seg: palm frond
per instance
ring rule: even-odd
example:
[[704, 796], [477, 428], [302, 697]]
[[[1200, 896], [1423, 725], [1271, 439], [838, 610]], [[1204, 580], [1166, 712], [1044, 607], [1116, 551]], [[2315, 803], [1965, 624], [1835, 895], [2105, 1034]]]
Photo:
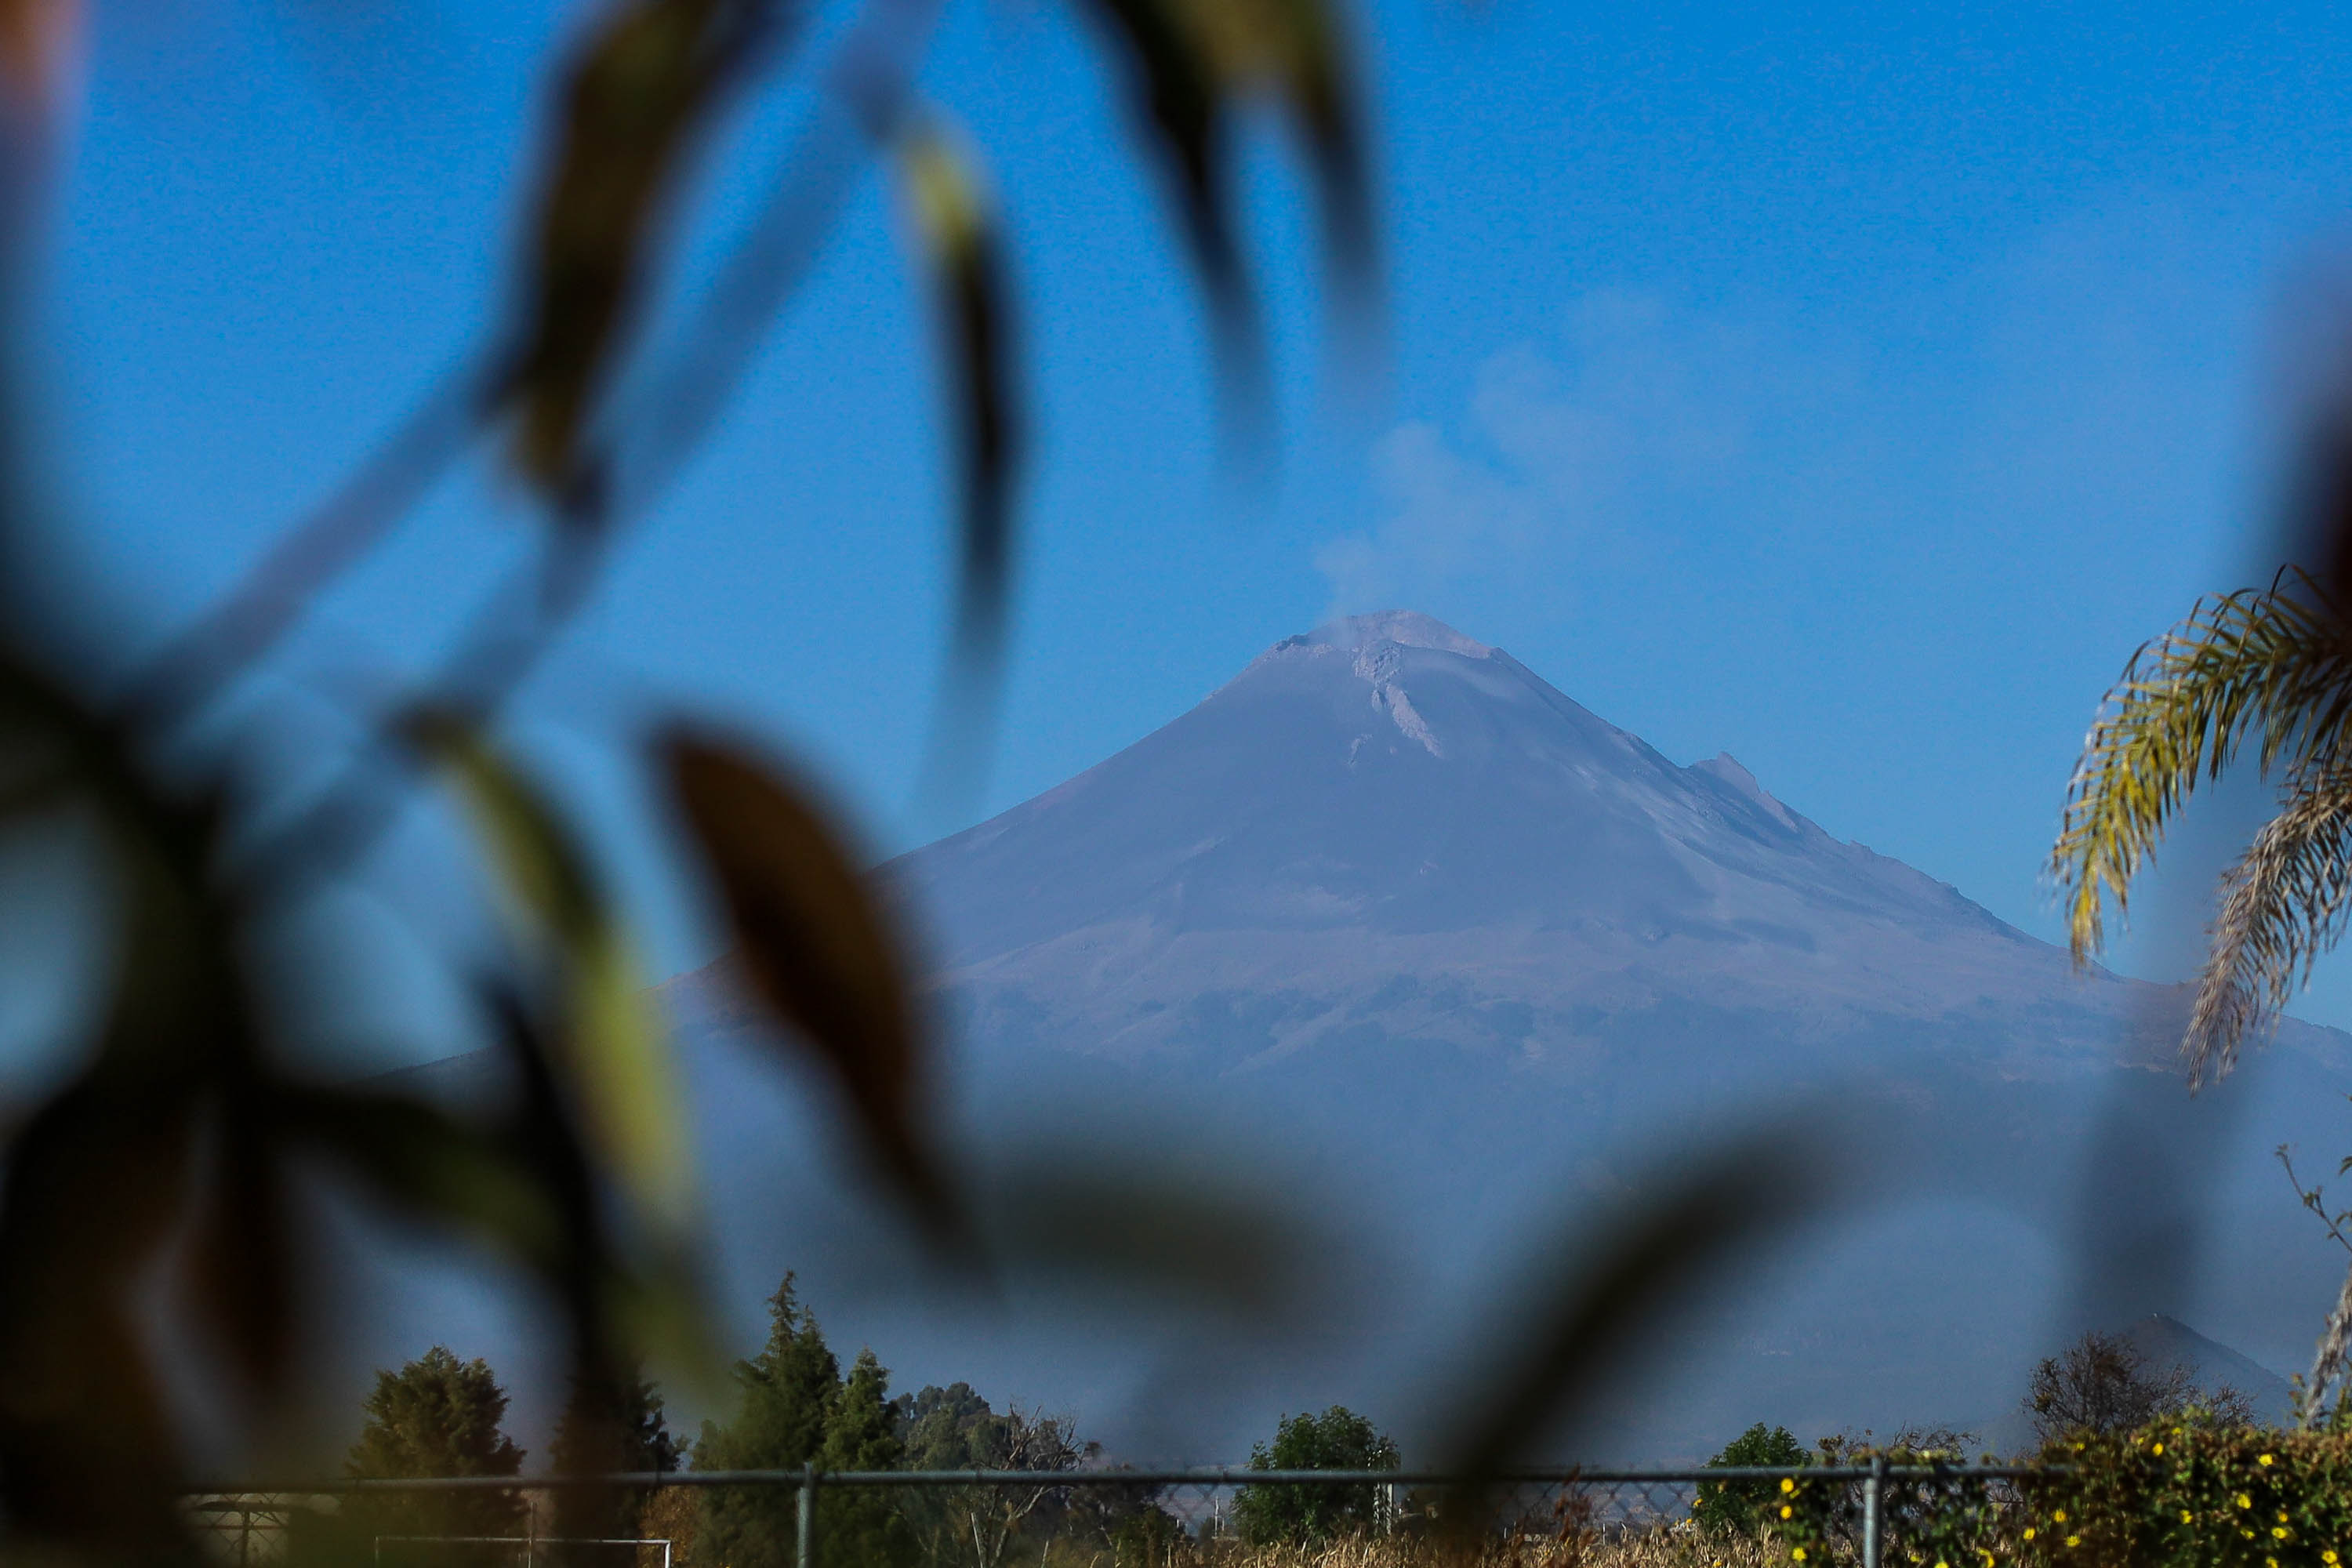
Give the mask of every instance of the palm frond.
[[2291, 780], [2278, 811], [2224, 876], [2209, 952], [2181, 1048], [2192, 1087], [2227, 1075], [2246, 1038], [2275, 1026], [2277, 1016], [2308, 977], [2315, 959], [2340, 937], [2352, 909], [2352, 763], [2334, 755]]
[[2178, 627], [2137, 650], [2103, 703], [2068, 789], [2063, 819], [2048, 868], [2062, 892], [2074, 959], [2084, 963], [2103, 946], [2105, 902], [2125, 912], [2129, 883], [2150, 858], [2168, 824], [2202, 781], [2219, 776], [2252, 736], [2263, 773], [2305, 772], [2352, 729], [2352, 652], [2340, 615], [2317, 584], [2300, 569], [2287, 568], [2264, 590], [2246, 589], [2200, 603]]

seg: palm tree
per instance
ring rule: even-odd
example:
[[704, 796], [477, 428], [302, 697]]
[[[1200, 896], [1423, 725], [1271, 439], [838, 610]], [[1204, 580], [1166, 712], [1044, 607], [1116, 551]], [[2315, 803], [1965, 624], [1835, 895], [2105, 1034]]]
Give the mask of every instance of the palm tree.
[[[2307, 572], [2289, 566], [2264, 590], [2248, 589], [2199, 603], [2181, 625], [2136, 651], [2095, 721], [2072, 782], [2050, 868], [2063, 893], [2074, 958], [2084, 964], [2103, 947], [2107, 900], [2123, 915], [2130, 884], [2200, 783], [2219, 778], [2252, 742], [2260, 774], [2279, 784], [2279, 807], [2223, 877], [2209, 948], [2180, 1050], [2191, 1089], [2226, 1076], [2247, 1039], [2264, 1035], [2352, 917], [2352, 629], [2328, 591]], [[2352, 1276], [2325, 1328], [2306, 1392], [2311, 1415], [2346, 1369], [2352, 1346]]]

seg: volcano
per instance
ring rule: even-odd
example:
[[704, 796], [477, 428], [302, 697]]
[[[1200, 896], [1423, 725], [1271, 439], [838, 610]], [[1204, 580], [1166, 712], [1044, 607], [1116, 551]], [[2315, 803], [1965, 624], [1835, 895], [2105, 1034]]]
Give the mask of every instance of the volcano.
[[1664, 1372], [1616, 1394], [1558, 1458], [1691, 1460], [1759, 1419], [1799, 1431], [2010, 1426], [2032, 1363], [2082, 1330], [2168, 1313], [2273, 1364], [2298, 1364], [2336, 1291], [2336, 1265], [2267, 1155], [2281, 1142], [2340, 1152], [2352, 1039], [2292, 1020], [2226, 1084], [2192, 1100], [2173, 1064], [2185, 994], [2074, 963], [1935, 879], [1811, 822], [1726, 754], [1681, 766], [1496, 650], [1419, 614], [1356, 617], [1278, 642], [1200, 704], [1100, 764], [1003, 815], [882, 866], [877, 879], [927, 952], [946, 1052], [940, 1104], [950, 1143], [980, 1172], [1075, 1128], [1094, 1142], [1065, 1158], [1071, 1183], [1150, 1150], [1203, 1182], [1255, 1181], [1349, 1237], [1349, 1312], [1279, 1345], [1101, 1313], [1015, 1281], [1016, 1312], [980, 1311], [930, 1278], [834, 1161], [830, 1087], [778, 1072], [721, 961], [663, 988], [692, 1077], [727, 1300], [754, 1340], [758, 1303], [788, 1267], [839, 1337], [873, 1343], [906, 1384], [966, 1378], [988, 1393], [1076, 1411], [1115, 1453], [1191, 1463], [1234, 1459], [1284, 1412], [1342, 1402], [1371, 1413], [1415, 1451], [1485, 1353], [1513, 1332], [1512, 1289], [1570, 1250], [1592, 1213], [1638, 1199], [1743, 1129], [1805, 1142], [1845, 1175], [1836, 1209], [1781, 1237], [1772, 1264], [1727, 1276], [1710, 1303], [1659, 1326]]
[[1445, 1043], [1498, 1066], [1588, 1079], [1600, 1054], [1713, 1050], [1694, 1037], [1706, 1027], [1803, 1045], [1812, 1066], [1888, 1040], [1968, 1049], [1992, 1071], [2046, 1075], [2168, 1057], [2174, 997], [2075, 971], [2064, 954], [2001, 922], [1944, 883], [1827, 832], [1775, 798], [1728, 754], [1681, 767], [1564, 696], [1516, 660], [1415, 613], [1360, 617], [1277, 644], [1192, 710], [1090, 771], [1003, 816], [892, 863], [887, 876], [935, 934], [941, 972], [973, 1033], [1201, 1070], [1244, 1071], [1298, 1052], [1347, 1051], [1367, 1060], [1392, 1042]]

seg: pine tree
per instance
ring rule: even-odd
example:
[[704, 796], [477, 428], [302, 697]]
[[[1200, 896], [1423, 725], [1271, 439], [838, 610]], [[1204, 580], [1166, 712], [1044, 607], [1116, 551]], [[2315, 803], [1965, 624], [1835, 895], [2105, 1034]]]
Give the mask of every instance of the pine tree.
[[[346, 1474], [355, 1477], [398, 1478], [517, 1475], [525, 1453], [500, 1428], [509, 1400], [483, 1359], [462, 1363], [447, 1348], [436, 1345], [396, 1372], [378, 1371], [375, 1388], [363, 1404], [368, 1422], [345, 1460]], [[478, 1536], [516, 1533], [523, 1505], [513, 1492], [470, 1491], [458, 1493], [354, 1497], [342, 1511], [351, 1536]]]
[[[896, 1412], [887, 1400], [887, 1373], [869, 1348], [860, 1352], [835, 1400], [817, 1461], [820, 1470], [885, 1471], [898, 1468], [905, 1450], [897, 1431]], [[900, 1568], [917, 1556], [914, 1532], [888, 1494], [871, 1489], [841, 1489], [824, 1496], [816, 1521], [822, 1542], [820, 1561], [828, 1568]]]
[[[769, 1302], [772, 1326], [762, 1352], [733, 1369], [742, 1397], [735, 1420], [725, 1425], [706, 1422], [693, 1455], [697, 1469], [799, 1468], [818, 1459], [841, 1384], [837, 1361], [826, 1346], [814, 1317], [796, 1299], [789, 1273]], [[788, 1488], [707, 1489], [698, 1537], [698, 1557], [714, 1568], [788, 1568], [793, 1558], [797, 1499]]]
[[[667, 1428], [662, 1399], [653, 1384], [641, 1377], [641, 1368], [631, 1366], [617, 1373], [574, 1373], [568, 1400], [551, 1443], [552, 1468], [557, 1474], [588, 1475], [621, 1472], [667, 1472], [676, 1468], [680, 1450]], [[573, 1541], [630, 1539], [639, 1534], [639, 1516], [647, 1493], [642, 1489], [565, 1489], [555, 1492], [554, 1534]], [[609, 1549], [562, 1548], [559, 1561], [584, 1565], [618, 1560]]]

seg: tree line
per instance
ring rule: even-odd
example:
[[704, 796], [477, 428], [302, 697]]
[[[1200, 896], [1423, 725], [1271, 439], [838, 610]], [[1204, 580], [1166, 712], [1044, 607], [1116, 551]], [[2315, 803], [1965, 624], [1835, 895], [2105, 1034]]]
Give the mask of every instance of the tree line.
[[[731, 1369], [738, 1398], [730, 1420], [705, 1420], [690, 1443], [670, 1431], [661, 1392], [637, 1370], [602, 1382], [574, 1374], [550, 1448], [553, 1475], [667, 1474], [680, 1470], [1001, 1470], [1036, 1474], [1035, 1486], [839, 1489], [825, 1494], [814, 1521], [825, 1568], [996, 1568], [1062, 1540], [1087, 1544], [1114, 1563], [1160, 1563], [1187, 1528], [1150, 1484], [1069, 1486], [1053, 1479], [1099, 1460], [1099, 1445], [1080, 1438], [1073, 1416], [992, 1405], [964, 1382], [892, 1395], [888, 1373], [869, 1347], [844, 1368], [788, 1273], [769, 1301], [770, 1329], [764, 1346]], [[677, 1559], [736, 1568], [784, 1568], [796, 1559], [797, 1493], [784, 1487], [546, 1488], [538, 1505], [520, 1471], [527, 1452], [501, 1429], [510, 1400], [488, 1363], [436, 1346], [396, 1371], [380, 1371], [343, 1469], [355, 1478], [517, 1477], [516, 1490], [348, 1495], [334, 1511], [295, 1514], [292, 1555], [320, 1562], [363, 1553], [379, 1562], [505, 1560], [493, 1540], [536, 1535], [557, 1564], [614, 1563], [617, 1541], [668, 1540]], [[1228, 1523], [1251, 1541], [1317, 1541], [1370, 1527], [1377, 1510], [1370, 1487], [1240, 1489]], [[1253, 1447], [1254, 1468], [1397, 1468], [1397, 1446], [1368, 1419], [1337, 1405], [1320, 1415], [1285, 1415], [1272, 1442]]]

